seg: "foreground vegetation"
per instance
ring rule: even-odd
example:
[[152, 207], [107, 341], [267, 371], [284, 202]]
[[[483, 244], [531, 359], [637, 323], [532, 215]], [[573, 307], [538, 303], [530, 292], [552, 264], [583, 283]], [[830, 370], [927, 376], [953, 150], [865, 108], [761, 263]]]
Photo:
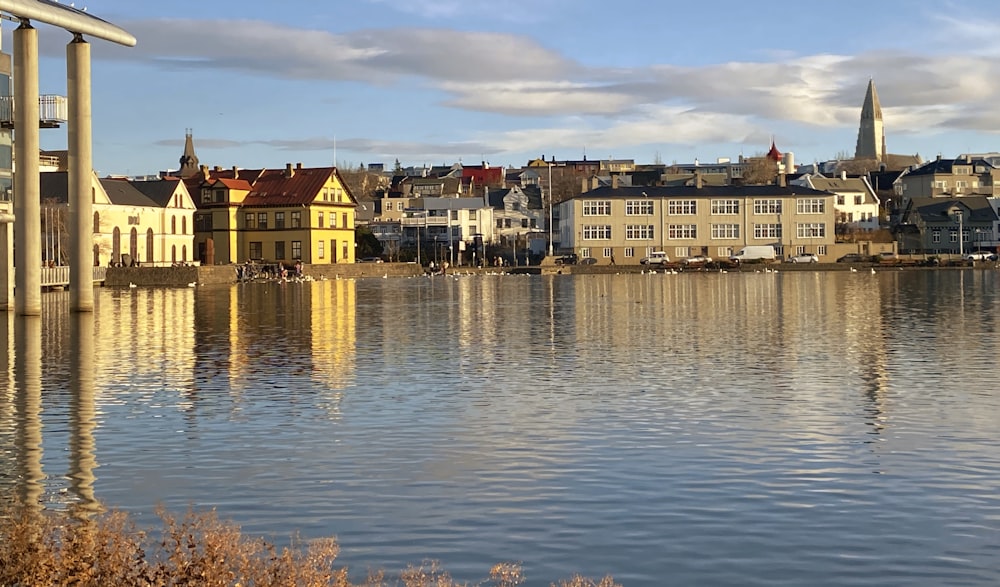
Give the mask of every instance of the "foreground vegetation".
[[[153, 586], [260, 587], [264, 586], [339, 587], [512, 587], [526, 583], [520, 565], [511, 563], [496, 564], [489, 572], [489, 578], [473, 584], [456, 582], [435, 563], [412, 566], [389, 578], [384, 571], [372, 572], [360, 583], [350, 582], [346, 568], [334, 566], [340, 548], [333, 538], [307, 541], [294, 539], [289, 547], [280, 548], [262, 539], [244, 536], [237, 525], [217, 519], [215, 513], [188, 513], [181, 518], [160, 509], [158, 513], [164, 527], [153, 535], [137, 527], [125, 513], [113, 512], [90, 518], [77, 518], [65, 513], [42, 513], [7, 510], [0, 518], [0, 586]], [[554, 587], [619, 587], [610, 576], [597, 581], [578, 576], [558, 582]]]

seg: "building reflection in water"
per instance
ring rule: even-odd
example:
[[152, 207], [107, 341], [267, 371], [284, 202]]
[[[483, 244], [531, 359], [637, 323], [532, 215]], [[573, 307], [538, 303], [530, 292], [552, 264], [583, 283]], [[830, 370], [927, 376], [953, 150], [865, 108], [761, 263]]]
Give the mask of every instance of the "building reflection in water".
[[94, 348], [96, 344], [94, 337], [94, 314], [89, 312], [70, 314], [70, 366], [71, 388], [70, 408], [69, 471], [70, 491], [75, 500], [74, 509], [78, 515], [85, 517], [99, 511], [100, 507], [94, 493], [95, 469], [97, 465], [95, 450], [94, 432], [96, 425]]
[[17, 479], [15, 494], [18, 502], [30, 510], [40, 510], [43, 505], [45, 475], [42, 466], [43, 449], [42, 444], [41, 400], [42, 382], [42, 318], [38, 316], [16, 316], [14, 320], [14, 352], [16, 367], [14, 371], [15, 391], [15, 422], [14, 445]]

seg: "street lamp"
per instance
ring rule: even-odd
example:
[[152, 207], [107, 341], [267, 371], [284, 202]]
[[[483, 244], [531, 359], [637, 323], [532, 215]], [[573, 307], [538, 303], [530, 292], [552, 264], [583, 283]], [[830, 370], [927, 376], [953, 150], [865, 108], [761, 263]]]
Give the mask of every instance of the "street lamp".
[[549, 241], [548, 252], [549, 256], [554, 256], [553, 241], [553, 202], [552, 179], [552, 166], [551, 162], [548, 166], [548, 180], [549, 202], [549, 216], [548, 220], [549, 230]]
[[960, 257], [964, 256], [963, 237], [963, 214], [962, 210], [956, 210], [955, 213], [958, 223], [958, 232], [959, 254]]

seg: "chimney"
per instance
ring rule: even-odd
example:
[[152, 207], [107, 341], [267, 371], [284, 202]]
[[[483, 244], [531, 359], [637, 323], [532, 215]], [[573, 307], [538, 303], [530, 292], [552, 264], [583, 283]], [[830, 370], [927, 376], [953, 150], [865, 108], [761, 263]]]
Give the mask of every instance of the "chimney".
[[612, 189], [616, 191], [619, 187], [619, 179], [617, 175], [613, 175], [612, 178]]
[[221, 166], [216, 165], [214, 168], [214, 171], [217, 172], [221, 172], [222, 170]]
[[703, 189], [703, 180], [702, 175], [700, 171], [696, 170], [694, 173], [694, 180], [696, 189]]
[[200, 168], [201, 173], [204, 181], [207, 181], [211, 177], [208, 166], [206, 165], [201, 165]]
[[585, 176], [581, 181], [581, 193], [585, 193], [589, 191], [589, 184], [588, 180]]
[[291, 163], [287, 163], [284, 175], [286, 178], [290, 178], [294, 176], [294, 171]]
[[841, 173], [841, 178], [842, 180], [846, 180], [847, 179], [847, 175], [846, 170], [842, 170]]
[[233, 179], [238, 179], [239, 177], [238, 167], [237, 166], [233, 166], [232, 169], [233, 175]]
[[777, 185], [780, 187], [787, 187], [786, 174], [784, 173], [779, 173], [777, 177]]
[[300, 162], [299, 162], [297, 163], [296, 164], [296, 170], [302, 170], [303, 166], [304, 165]]

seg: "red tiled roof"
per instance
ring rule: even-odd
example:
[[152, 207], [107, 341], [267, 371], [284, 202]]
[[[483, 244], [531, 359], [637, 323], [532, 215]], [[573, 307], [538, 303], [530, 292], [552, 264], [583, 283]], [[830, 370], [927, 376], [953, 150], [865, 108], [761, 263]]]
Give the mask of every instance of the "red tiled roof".
[[232, 179], [221, 177], [216, 179], [214, 183], [219, 183], [229, 189], [251, 191], [253, 188], [249, 181], [242, 179]]
[[[330, 178], [337, 173], [336, 167], [306, 168], [295, 167], [289, 178], [287, 169], [265, 170], [253, 184], [253, 189], [244, 200], [243, 205], [256, 207], [265, 206], [284, 206], [307, 205], [312, 203]], [[354, 201], [353, 195], [350, 201]]]

